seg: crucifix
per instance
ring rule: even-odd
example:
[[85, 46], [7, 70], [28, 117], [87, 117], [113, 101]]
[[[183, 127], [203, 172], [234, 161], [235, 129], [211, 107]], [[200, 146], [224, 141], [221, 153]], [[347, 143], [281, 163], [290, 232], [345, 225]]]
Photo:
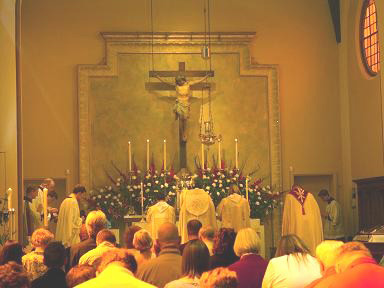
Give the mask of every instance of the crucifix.
[[[203, 70], [186, 71], [185, 66], [185, 62], [179, 62], [179, 69], [176, 71], [149, 71], [149, 77], [157, 78], [160, 82], [151, 83], [146, 83], [146, 90], [171, 91], [177, 92], [175, 96], [176, 100], [173, 110], [178, 121], [179, 119], [179, 153], [180, 169], [187, 168], [187, 137], [186, 135], [187, 121], [189, 117], [190, 105], [190, 98], [200, 98], [192, 95], [192, 91], [207, 89], [211, 89], [212, 88], [210, 83], [203, 82], [206, 78], [214, 76], [214, 71], [201, 71]], [[168, 82], [163, 78], [170, 77], [175, 78], [175, 82]], [[200, 77], [200, 79], [188, 81], [186, 77]]]

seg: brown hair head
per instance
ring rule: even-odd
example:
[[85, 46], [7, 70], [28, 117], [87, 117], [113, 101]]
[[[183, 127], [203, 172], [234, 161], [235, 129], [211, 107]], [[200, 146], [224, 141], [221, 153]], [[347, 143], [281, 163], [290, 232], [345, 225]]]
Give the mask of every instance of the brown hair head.
[[206, 245], [202, 241], [198, 240], [190, 240], [183, 250], [182, 261], [182, 275], [192, 278], [196, 277], [200, 277], [202, 273], [209, 270], [209, 251]]
[[310, 250], [309, 249], [306, 245], [297, 235], [293, 234], [289, 234], [282, 237], [278, 245], [275, 257], [283, 256], [292, 254], [296, 256], [298, 254], [310, 254]]

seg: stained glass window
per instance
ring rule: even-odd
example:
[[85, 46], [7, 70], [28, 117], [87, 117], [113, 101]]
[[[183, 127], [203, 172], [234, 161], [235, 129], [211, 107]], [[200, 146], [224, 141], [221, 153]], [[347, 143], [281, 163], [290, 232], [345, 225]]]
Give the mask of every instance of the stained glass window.
[[380, 68], [380, 54], [378, 34], [377, 17], [376, 9], [375, 0], [366, 0], [364, 3], [362, 13], [360, 28], [360, 35], [361, 49], [363, 61], [367, 70], [370, 75], [374, 76], [379, 72]]

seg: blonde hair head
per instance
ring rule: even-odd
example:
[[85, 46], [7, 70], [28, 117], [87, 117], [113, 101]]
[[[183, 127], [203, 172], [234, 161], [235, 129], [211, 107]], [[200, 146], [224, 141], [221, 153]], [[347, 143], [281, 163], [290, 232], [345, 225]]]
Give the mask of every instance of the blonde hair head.
[[87, 216], [85, 223], [88, 234], [91, 238], [95, 239], [99, 231], [106, 228], [107, 222], [107, 220], [105, 215], [101, 210], [97, 210], [95, 211], [91, 211]]
[[337, 273], [340, 273], [346, 270], [348, 266], [356, 260], [361, 258], [365, 258], [367, 257], [372, 258], [372, 256], [370, 252], [363, 243], [359, 242], [348, 242], [350, 243], [346, 243], [338, 248], [337, 249], [335, 255], [336, 260], [335, 267]]
[[32, 233], [31, 240], [32, 245], [36, 248], [38, 247], [43, 248], [45, 248], [49, 243], [51, 241], [54, 239], [54, 234], [49, 231], [45, 229], [41, 228], [39, 228]]
[[236, 288], [238, 283], [237, 279], [237, 275], [236, 272], [232, 271], [227, 268], [221, 267], [214, 269], [207, 272], [203, 273], [200, 279], [200, 288]]
[[322, 242], [316, 247], [316, 258], [317, 258], [319, 262], [321, 262], [324, 267], [324, 270], [335, 265], [336, 257], [336, 250], [344, 244], [342, 241], [330, 240], [326, 240]]
[[134, 234], [133, 243], [134, 248], [140, 251], [140, 252], [143, 251], [150, 249], [153, 245], [153, 240], [150, 235], [149, 232], [144, 229], [141, 229]]
[[238, 231], [234, 244], [234, 248], [233, 248], [236, 255], [240, 257], [242, 255], [246, 253], [259, 253], [260, 249], [260, 239], [255, 230], [251, 228], [245, 228]]

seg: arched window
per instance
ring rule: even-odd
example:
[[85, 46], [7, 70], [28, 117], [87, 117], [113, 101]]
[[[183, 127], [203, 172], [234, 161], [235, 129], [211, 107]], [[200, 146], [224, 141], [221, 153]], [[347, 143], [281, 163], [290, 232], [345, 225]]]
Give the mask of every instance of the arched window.
[[362, 10], [360, 28], [360, 43], [363, 62], [367, 70], [370, 75], [375, 76], [380, 70], [380, 54], [378, 33], [377, 16], [376, 9], [375, 0], [365, 0]]

